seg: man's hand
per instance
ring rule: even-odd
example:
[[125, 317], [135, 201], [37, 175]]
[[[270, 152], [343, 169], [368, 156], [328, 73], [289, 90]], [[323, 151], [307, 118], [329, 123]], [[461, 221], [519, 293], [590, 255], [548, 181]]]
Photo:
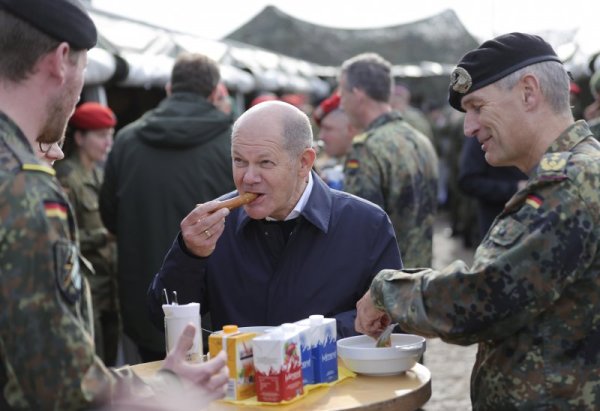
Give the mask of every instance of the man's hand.
[[377, 338], [391, 322], [390, 317], [383, 311], [379, 310], [374, 306], [370, 295], [370, 291], [367, 291], [363, 297], [356, 303], [357, 313], [355, 321], [355, 328], [357, 332]]
[[195, 328], [192, 324], [188, 324], [184, 330], [175, 347], [167, 356], [165, 359], [163, 367], [176, 373], [184, 383], [187, 381], [195, 388], [203, 391], [203, 397], [207, 402], [224, 397], [229, 373], [226, 363], [226, 355], [223, 350], [216, 357], [205, 363], [190, 363], [185, 360], [187, 351], [192, 347], [195, 333]]
[[229, 209], [225, 208], [219, 208], [220, 202], [215, 200], [200, 204], [183, 219], [180, 225], [183, 240], [188, 250], [199, 257], [208, 257], [214, 251], [217, 241], [224, 231], [225, 222], [225, 218], [229, 213]]

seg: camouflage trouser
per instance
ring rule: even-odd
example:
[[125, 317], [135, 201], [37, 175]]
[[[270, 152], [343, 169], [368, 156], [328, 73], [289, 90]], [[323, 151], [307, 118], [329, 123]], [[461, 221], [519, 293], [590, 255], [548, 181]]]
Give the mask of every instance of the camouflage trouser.
[[117, 356], [118, 344], [121, 327], [116, 282], [111, 276], [97, 275], [88, 275], [88, 279], [91, 289], [93, 310], [94, 314], [94, 334], [96, 353], [103, 360], [106, 365], [111, 366], [115, 364]]

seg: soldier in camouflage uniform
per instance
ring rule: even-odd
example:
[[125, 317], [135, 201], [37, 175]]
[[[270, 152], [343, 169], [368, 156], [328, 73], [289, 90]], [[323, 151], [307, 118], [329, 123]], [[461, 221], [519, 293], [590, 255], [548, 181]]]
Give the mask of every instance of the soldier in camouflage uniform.
[[407, 123], [398, 112], [393, 111], [389, 102], [393, 80], [390, 63], [373, 53], [356, 56], [342, 64], [340, 84], [341, 105], [355, 127], [365, 131], [353, 138], [352, 149], [345, 162], [345, 173], [344, 190], [376, 203], [384, 209], [393, 223], [404, 266], [409, 267], [429, 267], [432, 261], [433, 226], [437, 204], [438, 159], [434, 149], [428, 138]]
[[598, 108], [600, 105], [600, 69], [594, 73], [590, 79], [590, 89], [591, 93], [594, 98], [594, 102], [589, 106], [589, 110], [586, 112], [591, 116], [587, 120], [589, 124], [591, 132], [598, 138], [600, 137], [600, 116]]
[[453, 72], [450, 89], [450, 105], [465, 113], [465, 135], [477, 138], [489, 163], [494, 166], [514, 165], [530, 176], [527, 185], [510, 199], [476, 251], [472, 268], [458, 260], [439, 272], [429, 269], [410, 272], [384, 270], [376, 276], [369, 291], [358, 303], [357, 330], [375, 336], [390, 319], [408, 331], [462, 345], [478, 343], [479, 349], [471, 380], [471, 397], [474, 410], [542, 409], [548, 410], [599, 409], [600, 405], [600, 265], [600, 147], [585, 121], [574, 121], [569, 104], [569, 76], [551, 46], [539, 37], [513, 32], [486, 42], [464, 56]]
[[193, 327], [189, 326], [176, 348], [166, 358], [163, 370], [149, 385], [142, 384], [130, 370], [108, 370], [94, 352], [92, 315], [88, 285], [80, 270], [77, 228], [72, 209], [48, 162], [61, 156], [56, 154], [39, 159], [48, 148], [61, 151], [56, 143], [63, 137], [67, 121], [75, 106], [82, 88], [88, 49], [96, 44], [96, 28], [82, 5], [73, 0], [0, 0], [0, 153], [0, 370], [0, 410], [80, 410], [122, 395], [139, 397], [163, 390], [170, 396], [181, 394], [177, 387], [192, 379], [201, 389], [205, 401], [222, 394], [226, 377], [220, 373], [225, 363], [223, 356], [210, 364], [185, 364], [184, 357], [193, 340]]
[[115, 238], [104, 226], [101, 220], [98, 203], [99, 194], [104, 174], [103, 165], [112, 145], [116, 117], [110, 108], [95, 102], [86, 102], [79, 106], [69, 121], [70, 128], [64, 150], [67, 156], [65, 160], [60, 161], [55, 164], [58, 179], [68, 196], [74, 211], [79, 230], [80, 246], [83, 256], [92, 264], [93, 272], [83, 270], [91, 287], [92, 303], [93, 308], [96, 352], [107, 366], [116, 364], [120, 328], [116, 271], [116, 245]]

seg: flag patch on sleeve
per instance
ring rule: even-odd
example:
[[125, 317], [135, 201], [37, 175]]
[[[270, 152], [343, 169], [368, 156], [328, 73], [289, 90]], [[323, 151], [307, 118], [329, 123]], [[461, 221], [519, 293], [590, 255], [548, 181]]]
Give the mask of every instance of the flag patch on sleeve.
[[531, 206], [536, 209], [537, 209], [542, 205], [543, 201], [541, 197], [531, 194], [529, 195], [528, 195], [525, 201], [525, 203]]
[[50, 201], [44, 203], [45, 214], [49, 218], [57, 218], [61, 220], [67, 220], [67, 208], [66, 204]]
[[350, 159], [346, 161], [346, 168], [349, 169], [358, 169], [360, 165], [358, 160], [354, 159]]

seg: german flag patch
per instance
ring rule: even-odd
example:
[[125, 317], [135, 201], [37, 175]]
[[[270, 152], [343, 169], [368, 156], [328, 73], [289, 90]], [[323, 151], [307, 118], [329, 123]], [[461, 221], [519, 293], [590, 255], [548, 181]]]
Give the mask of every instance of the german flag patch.
[[536, 209], [537, 209], [541, 206], [543, 202], [542, 198], [536, 195], [532, 194], [531, 194], [529, 195], [528, 195], [525, 201], [525, 203]]
[[66, 204], [58, 202], [52, 201], [45, 201], [44, 204], [45, 213], [48, 218], [57, 218], [61, 220], [66, 221], [68, 216], [68, 209]]
[[359, 168], [360, 166], [360, 164], [358, 160], [354, 159], [350, 159], [346, 161], [346, 169], [350, 170], [354, 170]]

